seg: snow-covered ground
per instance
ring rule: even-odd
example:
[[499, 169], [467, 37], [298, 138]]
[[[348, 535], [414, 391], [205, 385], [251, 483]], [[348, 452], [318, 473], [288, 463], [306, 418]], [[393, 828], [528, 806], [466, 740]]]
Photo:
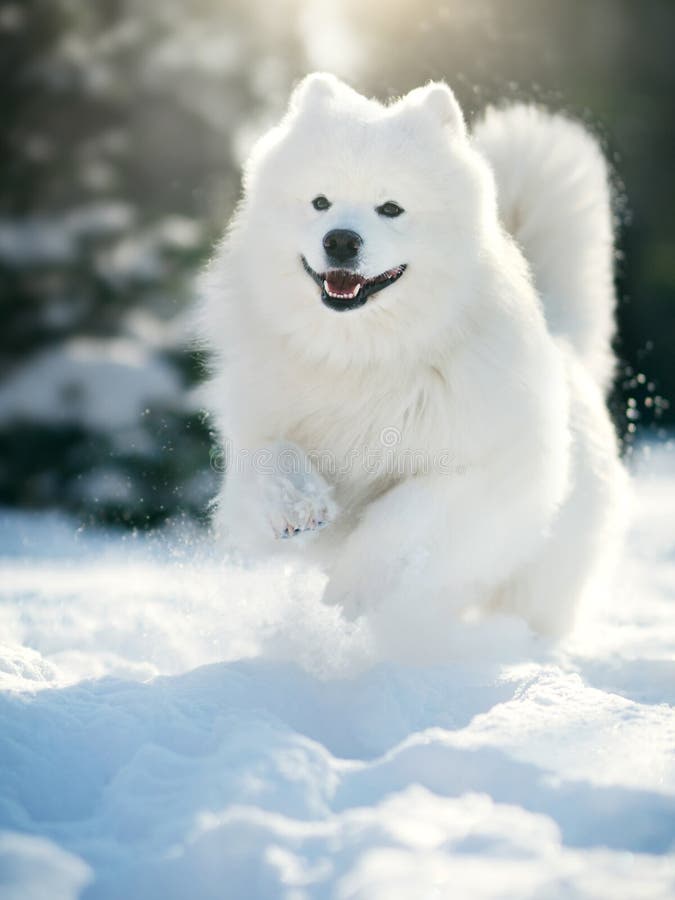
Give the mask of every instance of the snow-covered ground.
[[675, 450], [664, 447], [640, 452], [636, 478], [636, 515], [617, 588], [562, 647], [550, 647], [507, 619], [453, 628], [428, 651], [418, 644], [416, 662], [382, 658], [365, 627], [348, 625], [319, 602], [321, 576], [273, 562], [250, 569], [219, 561], [202, 537], [176, 533], [147, 538], [77, 531], [63, 518], [6, 513], [0, 519], [0, 893], [3, 900], [66, 900], [76, 898], [159, 900], [353, 898], [367, 900], [610, 899], [675, 898], [675, 621]]

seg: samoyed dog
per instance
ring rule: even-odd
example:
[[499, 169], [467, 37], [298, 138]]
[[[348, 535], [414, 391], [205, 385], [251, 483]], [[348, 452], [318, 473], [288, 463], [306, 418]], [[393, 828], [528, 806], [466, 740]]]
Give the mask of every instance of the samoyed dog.
[[489, 111], [470, 133], [452, 91], [443, 83], [430, 83], [387, 105], [363, 96], [330, 75], [312, 74], [297, 86], [282, 122], [258, 141], [245, 168], [242, 200], [205, 276], [204, 330], [215, 359], [208, 400], [225, 443], [227, 469], [215, 516], [216, 526], [242, 547], [265, 552], [277, 546], [317, 558], [329, 576], [324, 597], [351, 618], [392, 608], [438, 608], [465, 619], [500, 610], [521, 616], [539, 633], [560, 634], [571, 625], [575, 609], [599, 572], [617, 519], [624, 476], [604, 398], [613, 373], [613, 235], [606, 165], [597, 144], [581, 125], [523, 104]]

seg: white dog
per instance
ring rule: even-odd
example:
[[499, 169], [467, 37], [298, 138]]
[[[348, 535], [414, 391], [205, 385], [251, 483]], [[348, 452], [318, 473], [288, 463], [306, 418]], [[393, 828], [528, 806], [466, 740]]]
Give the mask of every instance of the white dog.
[[262, 548], [280, 538], [320, 556], [330, 575], [325, 597], [353, 617], [390, 602], [443, 604], [464, 616], [495, 609], [519, 613], [538, 631], [558, 634], [570, 625], [574, 609], [596, 573], [615, 519], [624, 473], [604, 398], [613, 370], [613, 239], [606, 166], [597, 144], [580, 125], [525, 105], [490, 111], [469, 135], [454, 95], [444, 83], [431, 83], [388, 105], [363, 97], [332, 76], [314, 74], [298, 85], [284, 119], [258, 142], [245, 169], [243, 199], [207, 273], [204, 327], [216, 358], [209, 401], [227, 445], [228, 467], [215, 520], [241, 543]]

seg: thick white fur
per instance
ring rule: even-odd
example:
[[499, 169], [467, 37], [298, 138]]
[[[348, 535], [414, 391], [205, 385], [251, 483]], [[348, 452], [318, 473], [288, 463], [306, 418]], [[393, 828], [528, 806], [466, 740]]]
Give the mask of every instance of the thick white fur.
[[606, 164], [598, 144], [582, 126], [560, 115], [550, 115], [533, 106], [517, 105], [504, 109], [490, 109], [473, 130], [474, 145], [489, 161], [497, 182], [498, 203], [503, 224], [515, 238], [530, 265], [536, 287], [544, 302], [547, 323], [552, 333], [568, 337], [582, 362], [601, 384], [608, 385], [615, 365], [610, 343], [614, 333], [613, 226]]
[[[612, 236], [605, 165], [593, 139], [572, 122], [524, 107], [490, 111], [471, 137], [456, 100], [445, 84], [430, 84], [387, 106], [359, 95], [330, 75], [311, 75], [296, 89], [284, 120], [258, 143], [245, 169], [243, 199], [205, 277], [204, 332], [216, 354], [209, 401], [227, 445], [229, 465], [215, 519], [236, 541], [263, 549], [279, 545], [318, 555], [330, 573], [325, 598], [353, 616], [390, 604], [439, 604], [463, 614], [502, 609], [519, 612], [540, 632], [559, 633], [570, 625], [576, 605], [595, 575], [612, 531], [623, 476], [603, 394], [610, 371]], [[356, 310], [336, 313], [322, 304], [317, 286], [301, 267], [301, 253], [316, 272], [326, 270], [321, 237], [336, 226], [356, 230], [364, 239], [360, 271], [369, 278], [405, 262], [404, 276]], [[406, 210], [394, 220], [378, 216], [374, 208], [390, 199]], [[321, 193], [332, 201], [330, 210], [317, 212], [310, 202]], [[303, 532], [289, 541], [275, 541], [287, 525]]]

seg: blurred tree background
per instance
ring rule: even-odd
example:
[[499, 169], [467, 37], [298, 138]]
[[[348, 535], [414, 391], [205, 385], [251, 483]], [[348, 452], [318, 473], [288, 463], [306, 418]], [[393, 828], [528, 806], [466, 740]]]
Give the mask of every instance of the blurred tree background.
[[217, 477], [210, 464], [211, 434], [191, 391], [201, 376], [198, 356], [187, 348], [185, 322], [194, 297], [193, 278], [228, 219], [239, 192], [239, 167], [253, 138], [280, 115], [293, 82], [311, 69], [333, 70], [363, 92], [385, 97], [396, 95], [430, 79], [445, 78], [455, 90], [470, 119], [488, 103], [516, 98], [540, 102], [584, 120], [599, 136], [614, 167], [620, 237], [618, 259], [620, 369], [613, 403], [619, 429], [627, 440], [675, 424], [667, 398], [675, 396], [675, 128], [673, 116], [675, 5], [671, 0], [593, 0], [388, 0], [331, 2], [327, 0], [163, 0], [158, 4], [135, 0], [0, 0], [0, 69], [4, 96], [0, 149], [0, 502], [32, 507], [59, 506], [86, 518], [148, 525], [177, 514], [203, 515]]

